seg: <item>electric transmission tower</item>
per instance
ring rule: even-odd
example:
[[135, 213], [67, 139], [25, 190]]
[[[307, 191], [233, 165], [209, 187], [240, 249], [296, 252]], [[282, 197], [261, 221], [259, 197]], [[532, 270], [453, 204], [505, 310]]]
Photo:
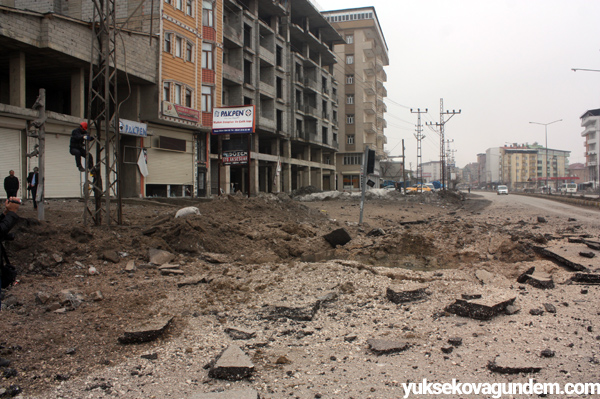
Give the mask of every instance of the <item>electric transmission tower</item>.
[[[95, 148], [95, 165], [86, 165], [86, 181], [84, 187], [85, 210], [84, 215], [84, 225], [91, 218], [95, 225], [102, 225], [104, 219], [108, 226], [113, 222], [122, 224], [122, 201], [120, 185], [119, 168], [121, 161], [119, 123], [117, 100], [117, 65], [116, 38], [117, 34], [116, 17], [116, 0], [92, 0], [93, 5], [91, 58], [90, 63], [88, 101], [87, 107], [88, 123], [88, 129], [95, 128], [95, 135], [86, 142], [87, 152]], [[92, 209], [90, 202], [91, 191], [93, 191], [96, 206]], [[111, 209], [111, 194], [116, 200], [116, 209]], [[103, 187], [102, 176], [107, 180]]]
[[[445, 144], [444, 131], [444, 127], [447, 122], [455, 115], [461, 113], [461, 110], [455, 111], [454, 109], [453, 111], [443, 110], [443, 99], [440, 99], [440, 123], [431, 123], [427, 125], [434, 125], [439, 127], [440, 141], [440, 171], [442, 180], [443, 190], [446, 190], [447, 179], [446, 178], [446, 154], [444, 144]], [[447, 120], [444, 120], [444, 115], [451, 115]]]
[[[423, 131], [421, 121], [421, 113], [427, 113], [428, 111], [426, 108], [425, 111], [421, 111], [418, 107], [416, 112], [412, 110], [414, 109], [410, 109], [411, 113], [418, 113], [418, 120], [415, 137], [417, 140], [417, 183], [423, 183], [422, 180], [422, 141], [425, 137], [422, 131]], [[421, 191], [421, 186], [418, 186], [418, 190]]]

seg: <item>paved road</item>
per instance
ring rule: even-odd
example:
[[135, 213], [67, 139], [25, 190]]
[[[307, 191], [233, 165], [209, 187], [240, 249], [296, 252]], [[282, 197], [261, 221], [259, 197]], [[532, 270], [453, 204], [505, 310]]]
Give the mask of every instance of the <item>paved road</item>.
[[525, 216], [523, 215], [535, 216], [574, 218], [581, 221], [595, 225], [600, 225], [600, 211], [592, 208], [577, 206], [542, 198], [511, 194], [507, 195], [498, 195], [494, 192], [476, 191], [472, 191], [473, 194], [480, 195], [484, 198], [492, 201], [489, 211], [502, 212], [508, 216]]

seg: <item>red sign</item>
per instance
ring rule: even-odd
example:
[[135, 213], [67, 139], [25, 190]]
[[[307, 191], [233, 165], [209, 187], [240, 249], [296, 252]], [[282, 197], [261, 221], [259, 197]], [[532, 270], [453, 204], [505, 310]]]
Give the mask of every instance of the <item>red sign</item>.
[[200, 122], [200, 112], [197, 110], [189, 108], [176, 104], [171, 103], [163, 100], [163, 114], [169, 116], [190, 121], [195, 122]]

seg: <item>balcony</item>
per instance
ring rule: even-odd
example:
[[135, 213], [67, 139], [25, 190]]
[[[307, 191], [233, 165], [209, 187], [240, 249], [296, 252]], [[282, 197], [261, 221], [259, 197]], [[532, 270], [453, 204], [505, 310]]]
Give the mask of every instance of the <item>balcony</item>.
[[315, 92], [318, 92], [318, 85], [316, 81], [308, 77], [305, 77], [304, 80], [304, 84], [305, 88], [309, 89]]
[[227, 64], [223, 64], [223, 79], [240, 85], [243, 84], [243, 71], [233, 66]]
[[372, 115], [376, 113], [376, 111], [375, 104], [372, 102], [365, 102], [364, 104], [363, 102], [363, 107], [366, 114]]
[[376, 125], [372, 122], [366, 122], [368, 123], [364, 123], [364, 132], [368, 134], [376, 134], [377, 132], [375, 126]]
[[239, 47], [239, 48], [243, 47], [243, 40], [242, 31], [236, 27], [230, 26], [232, 25], [225, 24], [223, 28], [223, 32], [224, 38], [236, 46], [226, 46], [229, 47]]
[[375, 58], [374, 43], [373, 41], [369, 41], [364, 44], [363, 50], [365, 57], [370, 58]]
[[318, 112], [317, 108], [310, 105], [305, 105], [304, 108], [304, 112], [306, 116], [310, 116], [316, 118], [318, 117]]
[[367, 84], [365, 81], [364, 91], [367, 96], [372, 96], [376, 94], [375, 87], [372, 85], [367, 85]]
[[366, 62], [365, 65], [364, 71], [367, 76], [375, 76], [375, 63], [373, 62]]

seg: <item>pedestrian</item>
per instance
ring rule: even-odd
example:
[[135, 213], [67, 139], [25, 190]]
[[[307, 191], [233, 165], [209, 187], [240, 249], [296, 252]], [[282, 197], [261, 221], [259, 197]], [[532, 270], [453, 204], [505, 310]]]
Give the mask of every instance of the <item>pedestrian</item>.
[[15, 175], [14, 169], [9, 171], [9, 176], [6, 177], [4, 181], [4, 188], [6, 192], [8, 198], [12, 197], [16, 197], [17, 193], [19, 189], [19, 180]]
[[70, 141], [70, 154], [75, 156], [75, 160], [77, 168], [81, 172], [85, 172], [85, 167], [82, 166], [81, 159], [82, 157], [86, 157], [86, 160], [88, 168], [89, 169], [93, 168], [93, 159], [91, 155], [87, 153], [86, 149], [85, 140], [90, 140], [92, 137], [87, 134], [88, 125], [86, 121], [80, 123], [78, 127], [72, 131], [72, 135]]
[[28, 174], [27, 180], [28, 184], [28, 191], [30, 191], [31, 199], [32, 197], [34, 209], [37, 209], [37, 204], [36, 199], [38, 183], [39, 176], [38, 171], [39, 173], [39, 168], [34, 166], [34, 170]]

